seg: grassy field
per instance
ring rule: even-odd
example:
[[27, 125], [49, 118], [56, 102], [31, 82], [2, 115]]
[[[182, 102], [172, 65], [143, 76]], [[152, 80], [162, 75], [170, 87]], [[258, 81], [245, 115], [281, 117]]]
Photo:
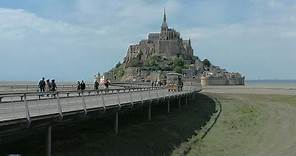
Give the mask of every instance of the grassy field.
[[[195, 135], [195, 132], [205, 125], [215, 111], [215, 104], [213, 100], [207, 96], [199, 93], [195, 101], [187, 105], [183, 105], [181, 109], [177, 108], [178, 105], [176, 103], [172, 105], [172, 112], [167, 114], [167, 104], [155, 105], [152, 106], [152, 121], [147, 121], [147, 108], [140, 109], [135, 111], [122, 114], [119, 115], [119, 134], [117, 137], [114, 133], [113, 127], [114, 121], [114, 115], [103, 119], [93, 119], [69, 125], [54, 127], [53, 130], [53, 155], [58, 156], [79, 156], [83, 155], [88, 156], [106, 155], [110, 156], [114, 155], [170, 155], [175, 148], [192, 136]], [[4, 155], [8, 153], [18, 153], [31, 156], [38, 155], [44, 155], [45, 151], [45, 130], [40, 130], [35, 132], [31, 135], [9, 145], [2, 145], [0, 151], [0, 155]]]
[[[223, 108], [220, 117], [215, 125], [204, 139], [196, 141], [190, 145], [191, 149], [187, 155], [192, 156], [239, 156], [237, 155], [243, 156], [247, 155], [252, 156], [280, 156], [296, 156], [296, 96], [286, 95], [272, 95], [240, 94], [230, 94], [206, 93], [206, 94], [217, 98], [221, 103]], [[192, 139], [197, 139], [193, 137]]]

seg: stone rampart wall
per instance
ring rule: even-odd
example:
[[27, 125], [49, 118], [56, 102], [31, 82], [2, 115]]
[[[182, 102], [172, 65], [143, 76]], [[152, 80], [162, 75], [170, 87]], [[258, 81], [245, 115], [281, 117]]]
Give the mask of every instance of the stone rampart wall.
[[244, 85], [244, 77], [242, 78], [227, 78], [229, 79], [225, 78], [209, 78], [201, 79], [202, 82], [200, 83], [207, 85]]

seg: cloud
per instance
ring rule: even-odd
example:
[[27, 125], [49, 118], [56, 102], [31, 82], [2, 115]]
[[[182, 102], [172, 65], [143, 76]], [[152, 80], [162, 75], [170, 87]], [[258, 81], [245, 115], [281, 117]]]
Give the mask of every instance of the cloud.
[[190, 36], [195, 50], [196, 50], [196, 54], [203, 58], [209, 58], [215, 64], [222, 66], [231, 71], [239, 71], [246, 75], [250, 79], [264, 78], [267, 79], [271, 77], [282, 79], [292, 79], [296, 77], [295, 73], [288, 71], [293, 71], [296, 64], [295, 60], [292, 58], [296, 58], [296, 45], [293, 43], [296, 42], [296, 35], [294, 28], [288, 24], [284, 28], [282, 24], [276, 25], [264, 25], [252, 24], [219, 25], [215, 27], [207, 28], [190, 29], [186, 30], [184, 36]]
[[[116, 39], [107, 38], [108, 35], [104, 29], [94, 29], [87, 27], [82, 27], [60, 21], [55, 21], [42, 18], [32, 13], [22, 10], [6, 9], [0, 8], [0, 54], [4, 57], [1, 57], [0, 65], [7, 67], [7, 71], [1, 75], [1, 79], [36, 79], [41, 76], [45, 75], [49, 77], [55, 77], [66, 80], [71, 80], [79, 78], [90, 79], [93, 74], [101, 70], [109, 68], [112, 62], [108, 62], [105, 58], [110, 58], [115, 50], [111, 40], [116, 41]], [[108, 51], [111, 55], [103, 57]]]
[[164, 6], [167, 12], [169, 25], [179, 31], [184, 39], [191, 38], [196, 54], [202, 58], [209, 58], [213, 63], [234, 71], [240, 71], [250, 79], [263, 78], [296, 78], [295, 73], [290, 73], [296, 65], [292, 58], [296, 57], [295, 51], [296, 1], [290, 0], [248, 0], [244, 1], [230, 0], [212, 0], [208, 1], [200, 0], [194, 1], [186, 0], [182, 1], [172, 0], [128, 0], [124, 1], [116, 0], [105, 1], [99, 0], [78, 0], [70, 1], [46, 0], [38, 2], [32, 0], [24, 2], [11, 0], [10, 8], [0, 8], [0, 50], [1, 58], [0, 65], [8, 68], [6, 72], [0, 75], [1, 79], [39, 79], [42, 75], [66, 80], [91, 79], [93, 74], [99, 71], [102, 72], [107, 70], [124, 57], [129, 44], [135, 44], [141, 39], [146, 38], [148, 32], [159, 31]]

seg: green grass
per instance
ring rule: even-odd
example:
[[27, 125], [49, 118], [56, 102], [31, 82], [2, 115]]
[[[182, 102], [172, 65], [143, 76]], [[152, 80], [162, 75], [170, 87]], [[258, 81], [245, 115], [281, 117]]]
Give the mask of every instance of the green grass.
[[[283, 142], [285, 136], [286, 137], [284, 132], [281, 134], [277, 131], [280, 126], [279, 123], [283, 123], [285, 119], [285, 113], [284, 111], [290, 110], [289, 106], [296, 106], [296, 96], [282, 95], [266, 95], [244, 94], [208, 94], [215, 97], [222, 103], [222, 112], [220, 117], [214, 127], [203, 140], [196, 141], [196, 144], [191, 144], [190, 151], [187, 155], [192, 156], [217, 156], [215, 155], [225, 156], [250, 155], [260, 153], [262, 149], [269, 148], [268, 143], [277, 144], [279, 142]], [[279, 151], [277, 148], [281, 149], [281, 146], [286, 147], [291, 145], [280, 144], [280, 146], [271, 147], [271, 150]], [[273, 138], [274, 135], [278, 135], [278, 138]], [[290, 132], [291, 127], [285, 131]], [[286, 114], [293, 115], [293, 113], [289, 114], [288, 111]], [[288, 118], [292, 117], [287, 115]], [[291, 134], [292, 137], [295, 134]], [[279, 136], [283, 135], [283, 137]]]

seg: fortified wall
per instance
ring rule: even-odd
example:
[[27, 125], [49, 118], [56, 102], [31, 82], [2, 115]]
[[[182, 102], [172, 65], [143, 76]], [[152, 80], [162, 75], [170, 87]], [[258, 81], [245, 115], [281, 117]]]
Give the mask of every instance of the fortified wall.
[[245, 78], [243, 77], [227, 78], [211, 77], [201, 77], [201, 85], [203, 86], [220, 85], [244, 85], [244, 82]]

